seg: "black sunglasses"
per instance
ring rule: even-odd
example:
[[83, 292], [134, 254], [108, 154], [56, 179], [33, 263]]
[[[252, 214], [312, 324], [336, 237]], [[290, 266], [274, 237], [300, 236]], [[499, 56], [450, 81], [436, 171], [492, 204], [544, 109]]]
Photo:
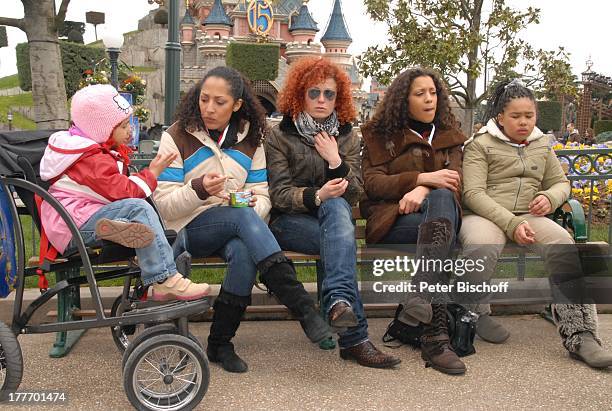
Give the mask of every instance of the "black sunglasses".
[[[316, 88], [311, 88], [313, 89], [309, 89], [307, 93], [309, 98], [312, 100], [315, 100], [319, 98], [321, 94], [321, 90]], [[331, 101], [336, 97], [336, 92], [332, 90], [327, 89], [323, 91], [323, 94], [326, 100]]]

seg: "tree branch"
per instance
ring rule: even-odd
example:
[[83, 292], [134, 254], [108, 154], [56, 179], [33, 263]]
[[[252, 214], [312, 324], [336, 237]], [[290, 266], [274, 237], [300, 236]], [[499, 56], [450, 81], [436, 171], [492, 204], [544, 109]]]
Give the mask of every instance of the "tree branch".
[[25, 31], [25, 23], [24, 19], [19, 19], [4, 17], [0, 17], [0, 25], [5, 26], [9, 26], [18, 28], [22, 30], [23, 31]]
[[70, 0], [62, 0], [62, 2], [60, 6], [57, 14], [55, 18], [55, 23], [57, 28], [59, 29], [59, 28], [63, 23], [65, 19], [67, 11], [68, 6], [70, 2]]

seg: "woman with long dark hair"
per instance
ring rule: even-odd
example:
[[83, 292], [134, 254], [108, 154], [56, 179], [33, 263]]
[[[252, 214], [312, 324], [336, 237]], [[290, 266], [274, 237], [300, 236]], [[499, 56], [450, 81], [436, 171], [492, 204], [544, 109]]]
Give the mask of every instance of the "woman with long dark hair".
[[[365, 189], [368, 199], [361, 202], [362, 214], [367, 217], [366, 239], [369, 244], [416, 244], [417, 260], [444, 260], [449, 256], [456, 239], [461, 217], [460, 205], [462, 155], [461, 146], [465, 140], [450, 109], [448, 94], [442, 81], [437, 73], [423, 68], [413, 68], [403, 72], [392, 82], [374, 116], [362, 129], [364, 148], [362, 169]], [[447, 374], [463, 374], [467, 368], [450, 347], [447, 328], [446, 307], [448, 296], [443, 293], [419, 293], [408, 296], [399, 315], [399, 320], [413, 326], [424, 325], [421, 340], [422, 357], [427, 365]], [[445, 272], [419, 269], [414, 275], [412, 283], [445, 283], [449, 280]]]
[[[319, 342], [331, 336], [330, 329], [318, 314], [313, 301], [297, 278], [293, 267], [282, 252], [266, 223], [271, 206], [268, 191], [265, 153], [262, 144], [266, 129], [264, 109], [254, 94], [248, 81], [236, 70], [226, 67], [218, 67], [213, 69], [184, 96], [177, 113], [177, 120], [162, 136], [159, 153], [178, 153], [177, 158], [160, 176], [155, 197], [167, 226], [181, 233], [185, 248], [197, 258], [218, 254], [228, 262], [228, 269], [218, 296], [214, 304], [214, 313], [207, 349], [208, 358], [213, 362], [220, 362], [225, 370], [232, 372], [245, 372], [248, 365], [235, 353], [232, 341], [244, 312], [251, 301], [251, 291], [259, 269], [261, 280], [299, 320], [310, 341]], [[227, 202], [231, 195], [231, 207]]]

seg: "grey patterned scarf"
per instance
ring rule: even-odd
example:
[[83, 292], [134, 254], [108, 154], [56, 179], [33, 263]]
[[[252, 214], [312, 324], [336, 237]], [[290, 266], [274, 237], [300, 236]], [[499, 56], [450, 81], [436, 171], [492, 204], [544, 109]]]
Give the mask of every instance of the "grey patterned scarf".
[[339, 134], [339, 123], [336, 111], [334, 110], [330, 116], [323, 122], [318, 122], [311, 117], [308, 113], [304, 112], [300, 113], [294, 122], [298, 132], [306, 141], [310, 145], [314, 146], [315, 141], [314, 136], [322, 131], [326, 131], [330, 136], [337, 137]]

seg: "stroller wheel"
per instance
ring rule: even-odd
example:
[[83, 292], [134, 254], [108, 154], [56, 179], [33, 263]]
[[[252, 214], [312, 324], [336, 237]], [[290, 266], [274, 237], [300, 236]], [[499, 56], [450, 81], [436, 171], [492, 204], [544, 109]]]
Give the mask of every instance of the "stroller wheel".
[[8, 326], [0, 321], [0, 402], [7, 400], [11, 392], [16, 391], [20, 384], [23, 373], [23, 361], [21, 349], [16, 337]]
[[208, 361], [200, 346], [190, 339], [180, 335], [169, 334], [155, 336], [144, 341], [133, 349], [125, 365], [123, 380], [125, 391], [130, 402], [137, 410], [174, 410], [193, 409], [200, 403], [207, 391], [210, 379], [210, 374]]
[[[125, 350], [122, 359], [122, 366], [125, 367], [127, 360], [134, 349], [144, 341], [158, 335], [178, 334], [178, 330], [174, 324], [168, 323], [156, 325], [146, 328], [132, 340]], [[187, 336], [193, 341], [204, 351], [204, 348], [198, 338], [191, 333]]]

